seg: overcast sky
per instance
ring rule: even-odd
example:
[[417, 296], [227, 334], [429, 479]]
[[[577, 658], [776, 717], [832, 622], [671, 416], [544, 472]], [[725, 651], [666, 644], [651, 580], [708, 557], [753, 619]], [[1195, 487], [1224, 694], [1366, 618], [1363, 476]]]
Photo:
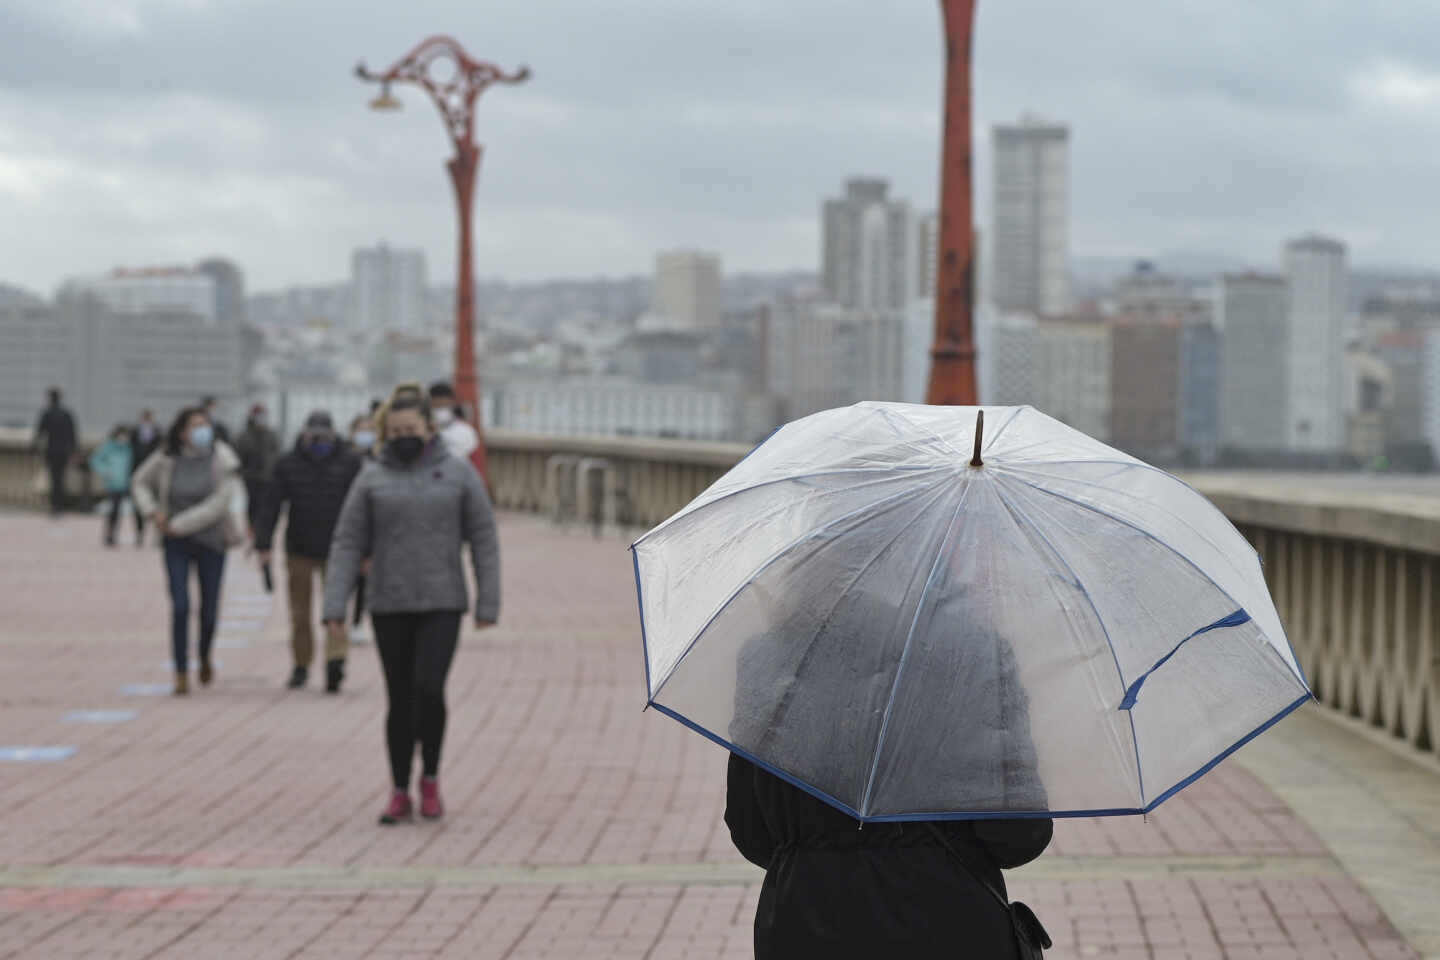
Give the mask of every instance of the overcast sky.
[[[935, 0], [366, 0], [0, 0], [0, 280], [48, 291], [64, 275], [225, 254], [243, 265], [251, 290], [344, 278], [352, 247], [382, 239], [427, 250], [431, 283], [453, 280], [455, 219], [443, 162], [450, 149], [432, 107], [419, 90], [399, 88], [406, 109], [395, 115], [367, 111], [372, 91], [350, 74], [357, 59], [382, 69], [430, 32], [451, 32], [479, 58], [534, 70], [529, 84], [492, 89], [480, 103], [479, 127], [486, 149], [477, 202], [477, 272], [512, 279], [648, 272], [656, 249], [683, 244], [720, 251], [728, 271], [816, 267], [819, 205], [851, 173], [883, 175], [920, 210], [936, 204], [941, 90], [940, 17]], [[1028, 110], [1071, 125], [1071, 253], [1085, 257], [1207, 252], [1270, 264], [1284, 238], [1315, 227], [1344, 238], [1358, 264], [1440, 267], [1440, 3], [1435, 0], [1103, 0], [980, 0], [976, 42], [977, 208], [988, 211], [989, 127]]]

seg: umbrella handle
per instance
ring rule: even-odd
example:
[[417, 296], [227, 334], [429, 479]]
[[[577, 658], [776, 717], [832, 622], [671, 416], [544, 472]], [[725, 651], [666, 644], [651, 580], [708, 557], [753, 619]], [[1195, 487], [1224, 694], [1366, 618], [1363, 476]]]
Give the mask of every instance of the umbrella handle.
[[983, 439], [983, 409], [977, 412], [977, 420], [975, 433], [974, 452], [970, 465], [974, 467], [978, 467], [983, 466], [983, 461], [981, 455], [981, 450]]

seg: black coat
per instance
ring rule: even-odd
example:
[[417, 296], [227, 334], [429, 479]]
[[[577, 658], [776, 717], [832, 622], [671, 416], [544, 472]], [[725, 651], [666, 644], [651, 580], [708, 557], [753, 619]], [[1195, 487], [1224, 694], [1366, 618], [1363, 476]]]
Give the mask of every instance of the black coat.
[[327, 557], [332, 537], [344, 500], [363, 463], [359, 455], [347, 445], [340, 442], [328, 456], [320, 459], [299, 445], [276, 462], [272, 483], [266, 492], [255, 525], [255, 549], [263, 551], [272, 549], [274, 532], [282, 507], [289, 502], [288, 522], [285, 541], [287, 554], [322, 560]]
[[137, 469], [160, 447], [163, 437], [163, 429], [157, 424], [152, 424], [148, 439], [142, 435], [142, 431], [139, 425], [132, 428], [130, 432], [130, 444], [132, 452], [132, 471]]
[[966, 862], [983, 866], [989, 880], [1002, 894], [1005, 889], [1000, 869], [1018, 866], [1038, 857], [1052, 838], [1052, 821], [1045, 818], [864, 824], [732, 753], [728, 774], [726, 821], [737, 849], [749, 860], [767, 870], [753, 926], [756, 960], [820, 957], [835, 960], [894, 957], [909, 960], [1010, 960], [1018, 955], [1008, 912], [943, 847], [931, 828], [939, 829]]
[[267, 482], [272, 479], [274, 467], [279, 457], [279, 442], [274, 432], [266, 427], [251, 423], [239, 437], [234, 448], [241, 461], [241, 474], [246, 483]]
[[38, 444], [39, 437], [43, 435], [45, 439], [44, 447], [46, 459], [52, 462], [67, 459], [75, 453], [78, 445], [77, 431], [73, 417], [66, 408], [56, 405], [50, 405], [43, 410], [38, 420], [36, 430]]
[[[875, 809], [905, 811], [930, 809], [1046, 811], [1049, 807], [1030, 731], [1028, 704], [1012, 646], [965, 612], [962, 596], [942, 595], [917, 617], [910, 600], [852, 587], [838, 594], [812, 591], [771, 600], [772, 614], [785, 619], [739, 646], [734, 714], [727, 729], [730, 741], [858, 810], [869, 767], [855, 762], [875, 752], [887, 699], [894, 698], [889, 749], [873, 775]], [[982, 871], [1003, 895], [1002, 870], [1038, 858], [1053, 836], [1049, 817], [863, 823], [735, 754], [730, 762], [726, 820], [740, 853], [767, 870], [755, 921], [756, 960], [797, 957], [1010, 960], [1018, 955], [1009, 913], [956, 859], [956, 853]], [[913, 635], [916, 664], [897, 688], [895, 654]], [[837, 707], [836, 691], [847, 691], [848, 707]], [[956, 850], [947, 850], [935, 830]]]

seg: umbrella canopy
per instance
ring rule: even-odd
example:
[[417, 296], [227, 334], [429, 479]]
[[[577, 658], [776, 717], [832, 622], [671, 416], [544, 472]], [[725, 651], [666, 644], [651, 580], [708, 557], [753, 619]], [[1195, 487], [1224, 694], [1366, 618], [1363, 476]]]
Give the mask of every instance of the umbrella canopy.
[[[1180, 480], [1026, 407], [935, 407], [889, 403], [863, 403], [806, 417], [782, 428], [683, 510], [633, 544], [650, 705], [858, 818], [880, 820], [1129, 814], [1149, 811], [1311, 696], [1263, 580], [1256, 551], [1212, 504]], [[990, 426], [977, 445], [977, 414]]]

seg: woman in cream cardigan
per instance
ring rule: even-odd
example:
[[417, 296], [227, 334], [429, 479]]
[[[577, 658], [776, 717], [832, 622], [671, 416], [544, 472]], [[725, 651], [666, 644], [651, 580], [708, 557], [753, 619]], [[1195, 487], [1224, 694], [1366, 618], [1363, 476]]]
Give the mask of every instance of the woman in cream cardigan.
[[229, 508], [240, 487], [239, 458], [229, 446], [216, 440], [213, 424], [201, 407], [182, 410], [170, 427], [164, 445], [141, 465], [132, 478], [132, 495], [138, 512], [149, 518], [163, 538], [164, 561], [171, 595], [172, 623], [171, 637], [175, 671], [175, 695], [188, 694], [189, 571], [195, 569], [200, 589], [198, 682], [207, 687], [215, 678], [210, 653], [217, 623], [226, 549], [243, 540]]

